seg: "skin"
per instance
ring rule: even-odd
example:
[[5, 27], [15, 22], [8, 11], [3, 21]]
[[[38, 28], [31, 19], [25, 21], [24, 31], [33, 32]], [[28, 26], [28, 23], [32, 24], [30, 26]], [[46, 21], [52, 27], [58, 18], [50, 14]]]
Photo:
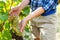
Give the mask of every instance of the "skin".
[[[38, 8], [27, 16], [23, 19], [21, 25], [22, 25], [20, 31], [21, 32], [23, 32], [26, 25], [28, 21], [34, 18], [39, 16], [45, 12], [45, 10], [41, 7]], [[12, 11], [8, 12], [10, 13], [10, 16], [18, 16], [21, 10], [26, 7], [29, 3], [29, 0], [24, 0], [21, 2], [22, 3], [10, 10]], [[37, 39], [39, 36], [38, 34], [38, 36]]]

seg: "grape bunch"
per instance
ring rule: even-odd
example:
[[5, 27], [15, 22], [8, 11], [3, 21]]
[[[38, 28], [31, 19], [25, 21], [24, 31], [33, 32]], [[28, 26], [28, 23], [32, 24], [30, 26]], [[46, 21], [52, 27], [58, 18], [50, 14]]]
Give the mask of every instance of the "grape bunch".
[[22, 39], [23, 40], [22, 33], [21, 34], [20, 30], [19, 26], [18, 28], [19, 24], [18, 16], [12, 17], [11, 15], [8, 20], [9, 20], [10, 26], [12, 29], [11, 30], [12, 38], [15, 38], [17, 40], [18, 39]]

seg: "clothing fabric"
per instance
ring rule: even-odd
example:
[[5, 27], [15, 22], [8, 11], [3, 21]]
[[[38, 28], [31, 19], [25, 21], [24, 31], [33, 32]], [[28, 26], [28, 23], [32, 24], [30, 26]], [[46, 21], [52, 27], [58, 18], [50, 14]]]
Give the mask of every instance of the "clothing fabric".
[[33, 12], [35, 10], [39, 7], [43, 7], [45, 11], [42, 15], [43, 16], [51, 15], [52, 14], [56, 12], [56, 6], [58, 2], [57, 1], [59, 0], [30, 0], [30, 5]]
[[41, 38], [40, 36], [41, 40], [55, 40], [56, 34], [56, 27], [57, 19], [57, 15], [55, 14], [51, 14], [53, 15], [45, 16], [40, 16], [35, 18], [31, 20], [32, 31], [33, 35], [37, 37], [39, 33], [40, 31], [41, 33]]
[[30, 0], [30, 4], [32, 11], [32, 12], [36, 10], [38, 7], [41, 7], [46, 11], [38, 17], [35, 18], [31, 20], [32, 32], [36, 38], [38, 35], [40, 31], [41, 33], [41, 38], [40, 36], [41, 40], [55, 40], [56, 34], [56, 27], [57, 19], [57, 15], [55, 14], [56, 10], [57, 1], [59, 0]]

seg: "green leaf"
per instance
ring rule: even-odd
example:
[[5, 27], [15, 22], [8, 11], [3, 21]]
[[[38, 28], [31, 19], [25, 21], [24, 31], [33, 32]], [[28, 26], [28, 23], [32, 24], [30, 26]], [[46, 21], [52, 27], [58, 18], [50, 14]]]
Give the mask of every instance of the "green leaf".
[[3, 39], [8, 40], [12, 40], [12, 38], [11, 34], [9, 30], [4, 30], [3, 33]]
[[0, 7], [4, 7], [4, 3], [6, 2], [0, 1]]
[[23, 14], [28, 15], [30, 11], [30, 10], [29, 6], [28, 6], [24, 8], [22, 12]]
[[[0, 16], [0, 20], [5, 21], [8, 19], [8, 14], [6, 13], [1, 13]], [[3, 16], [3, 14], [4, 14], [4, 15]]]

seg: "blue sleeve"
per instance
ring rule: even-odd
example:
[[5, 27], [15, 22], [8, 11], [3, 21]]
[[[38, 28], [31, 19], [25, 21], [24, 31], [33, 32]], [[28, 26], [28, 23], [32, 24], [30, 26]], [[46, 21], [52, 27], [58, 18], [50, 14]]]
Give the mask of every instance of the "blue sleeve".
[[49, 2], [44, 6], [43, 7], [45, 11], [51, 8], [54, 4], [54, 0], [49, 0]]

